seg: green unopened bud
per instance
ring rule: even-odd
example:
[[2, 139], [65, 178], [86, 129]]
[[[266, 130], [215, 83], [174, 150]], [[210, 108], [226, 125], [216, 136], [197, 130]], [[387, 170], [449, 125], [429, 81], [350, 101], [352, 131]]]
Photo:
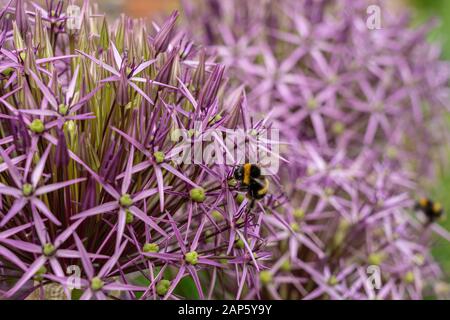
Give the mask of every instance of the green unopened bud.
[[298, 232], [300, 231], [300, 227], [298, 223], [294, 222], [293, 224], [292, 222], [290, 226], [291, 228], [294, 232]]
[[290, 259], [287, 259], [282, 263], [281, 268], [283, 271], [287, 272], [291, 271], [291, 264], [289, 260]]
[[170, 286], [170, 281], [168, 280], [163, 279], [158, 282], [156, 286], [156, 291], [158, 295], [163, 296], [166, 294]]
[[33, 192], [33, 187], [32, 185], [27, 183], [22, 186], [22, 194], [26, 197], [30, 196]]
[[239, 194], [236, 195], [236, 200], [238, 204], [242, 204], [242, 202], [243, 202], [245, 198], [244, 194], [239, 193]]
[[104, 282], [98, 277], [93, 277], [91, 281], [91, 289], [94, 291], [98, 291], [102, 289], [104, 285]]
[[44, 123], [39, 119], [34, 119], [29, 126], [29, 129], [34, 133], [39, 134], [43, 132], [44, 132], [45, 128]]
[[385, 254], [381, 252], [373, 252], [375, 253], [371, 253], [368, 258], [368, 263], [372, 265], [381, 265], [385, 258]]
[[41, 266], [36, 272], [34, 278], [34, 280], [38, 281], [42, 281], [43, 279], [43, 275], [46, 274], [47, 270], [48, 269], [44, 266]]
[[230, 178], [227, 182], [229, 187], [236, 187], [237, 185], [237, 180], [233, 178], [231, 180]]
[[47, 243], [43, 245], [42, 252], [45, 256], [49, 257], [53, 255], [55, 253], [55, 249], [54, 245], [50, 243]]
[[25, 51], [21, 51], [19, 55], [22, 61], [25, 61], [27, 54]]
[[133, 201], [130, 195], [129, 194], [125, 194], [120, 197], [120, 205], [123, 207], [130, 207], [133, 203]]
[[155, 243], [145, 243], [143, 247], [143, 252], [148, 253], [155, 253], [159, 252], [159, 245]]
[[303, 219], [305, 215], [305, 211], [302, 209], [295, 209], [293, 213], [293, 216], [297, 219]]
[[341, 134], [345, 131], [345, 127], [343, 123], [341, 122], [335, 122], [332, 127], [333, 134], [334, 132], [336, 135], [340, 135]]
[[164, 162], [165, 158], [165, 154], [163, 152], [159, 151], [158, 151], [154, 153], [154, 158], [156, 163], [160, 164], [160, 163]]
[[414, 273], [412, 271], [408, 271], [404, 276], [404, 280], [407, 284], [411, 284], [414, 283], [415, 279]]
[[242, 239], [238, 239], [235, 243], [235, 247], [241, 249], [243, 249], [245, 246], [245, 244], [243, 240]]
[[68, 114], [69, 110], [68, 106], [64, 104], [60, 104], [58, 108], [58, 113], [63, 116], [66, 116]]
[[272, 273], [268, 270], [263, 270], [265, 271], [261, 271], [259, 275], [260, 280], [263, 285], [267, 285], [271, 283], [273, 279], [273, 277]]
[[199, 187], [198, 188], [194, 188], [190, 190], [190, 198], [195, 202], [201, 203], [202, 201], [203, 203], [206, 198], [205, 191], [203, 188]]
[[192, 265], [196, 265], [198, 262], [198, 253], [196, 251], [192, 251], [185, 254], [185, 261], [190, 264]]
[[222, 221], [224, 218], [221, 213], [217, 210], [213, 210], [211, 213], [211, 216], [217, 221]]
[[130, 212], [132, 211], [126, 210], [126, 222], [127, 224], [131, 224], [134, 220], [134, 217], [132, 213]]

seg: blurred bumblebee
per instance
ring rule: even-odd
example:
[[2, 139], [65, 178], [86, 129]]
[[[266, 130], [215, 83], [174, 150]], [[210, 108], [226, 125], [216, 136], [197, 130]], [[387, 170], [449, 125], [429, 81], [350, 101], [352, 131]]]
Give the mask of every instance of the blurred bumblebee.
[[443, 217], [444, 214], [442, 205], [438, 202], [435, 202], [428, 198], [421, 198], [416, 202], [415, 209], [420, 211], [425, 215], [428, 220], [428, 223], [431, 223]]
[[235, 179], [239, 181], [242, 189], [247, 191], [247, 197], [252, 200], [251, 207], [253, 207], [255, 200], [259, 200], [265, 197], [268, 192], [270, 183], [269, 184], [269, 180], [261, 175], [261, 169], [256, 165], [248, 163], [243, 164], [245, 165], [240, 166], [235, 169], [234, 174]]

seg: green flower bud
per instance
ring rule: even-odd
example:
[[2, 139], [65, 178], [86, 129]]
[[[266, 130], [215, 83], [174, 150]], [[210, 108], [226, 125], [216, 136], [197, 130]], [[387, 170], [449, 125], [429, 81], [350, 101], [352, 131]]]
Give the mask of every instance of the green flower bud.
[[198, 262], [198, 253], [196, 251], [192, 251], [185, 254], [185, 261], [190, 264], [192, 265], [196, 265]]
[[130, 212], [132, 211], [126, 210], [126, 222], [127, 224], [131, 224], [134, 220], [134, 217], [132, 213]]
[[27, 183], [22, 186], [22, 194], [26, 197], [30, 196], [33, 192], [33, 186], [30, 184]]
[[235, 247], [241, 249], [243, 249], [245, 246], [245, 244], [243, 240], [242, 239], [238, 239], [235, 243]]
[[143, 252], [148, 253], [155, 253], [159, 252], [160, 249], [158, 244], [154, 243], [145, 243], [143, 247]]
[[217, 210], [213, 210], [211, 213], [211, 216], [217, 221], [223, 221], [224, 219], [224, 218], [221, 213]]
[[205, 191], [203, 188], [199, 187], [198, 188], [194, 188], [190, 190], [190, 197], [194, 202], [203, 203], [206, 198]]
[[21, 53], [19, 55], [21, 59], [23, 62], [26, 58], [27, 54], [25, 51], [21, 51], [23, 52], [19, 52]]
[[294, 232], [298, 232], [300, 231], [300, 227], [298, 223], [294, 222], [293, 224], [292, 222], [290, 226], [291, 228]]
[[385, 258], [385, 254], [381, 252], [373, 252], [375, 253], [371, 253], [368, 258], [368, 263], [372, 265], [379, 265], [383, 262]]
[[34, 119], [29, 126], [29, 128], [33, 133], [40, 134], [44, 132], [45, 128], [44, 123], [39, 119]]
[[333, 134], [334, 132], [336, 135], [340, 135], [341, 134], [345, 131], [345, 127], [343, 123], [341, 122], [335, 122], [332, 127]]
[[50, 243], [45, 243], [42, 249], [42, 253], [46, 256], [49, 257], [53, 255], [54, 254], [56, 249], [55, 249], [54, 245]]
[[168, 280], [163, 279], [158, 282], [156, 286], [156, 291], [159, 296], [164, 296], [167, 292], [170, 286], [170, 281]]
[[34, 278], [34, 280], [39, 282], [43, 280], [43, 275], [46, 274], [47, 270], [48, 269], [44, 266], [41, 266], [36, 272]]
[[123, 207], [131, 207], [129, 206], [133, 205], [133, 201], [130, 195], [129, 194], [125, 194], [120, 197], [120, 205]]
[[259, 277], [260, 280], [263, 285], [267, 285], [271, 283], [273, 279], [273, 277], [272, 273], [268, 270], [265, 270], [260, 272]]
[[293, 216], [297, 219], [303, 219], [305, 215], [305, 211], [304, 210], [299, 208], [300, 209], [295, 209], [293, 213]]
[[60, 104], [58, 108], [58, 113], [63, 116], [66, 116], [68, 114], [69, 110], [68, 106], [64, 104]]
[[102, 289], [104, 285], [104, 282], [98, 277], [94, 277], [91, 281], [91, 289], [94, 291], [98, 291]]
[[153, 155], [156, 163], [160, 164], [160, 163], [164, 162], [165, 158], [165, 154], [163, 152], [159, 151], [158, 151], [153, 154]]

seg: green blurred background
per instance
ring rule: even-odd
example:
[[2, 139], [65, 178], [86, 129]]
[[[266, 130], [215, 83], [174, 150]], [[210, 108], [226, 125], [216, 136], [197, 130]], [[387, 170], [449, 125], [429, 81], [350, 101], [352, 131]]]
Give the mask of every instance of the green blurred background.
[[[442, 51], [443, 58], [450, 60], [450, 1], [446, 0], [409, 0], [409, 4], [416, 8], [413, 12], [415, 23], [422, 23], [435, 16], [439, 20], [435, 29], [430, 33], [429, 37], [430, 41], [439, 41], [442, 45]], [[443, 167], [436, 182], [431, 188], [430, 193], [436, 200], [441, 202], [447, 210], [447, 219], [440, 223], [448, 230], [450, 230], [450, 168]], [[433, 253], [437, 260], [441, 263], [446, 275], [447, 281], [450, 282], [450, 243], [444, 240], [437, 240], [434, 248]], [[448, 118], [449, 129], [450, 131], [450, 122]]]

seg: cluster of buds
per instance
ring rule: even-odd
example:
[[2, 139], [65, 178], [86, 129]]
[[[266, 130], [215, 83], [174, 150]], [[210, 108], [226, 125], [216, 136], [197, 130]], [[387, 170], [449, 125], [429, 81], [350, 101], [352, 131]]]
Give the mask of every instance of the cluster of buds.
[[[122, 16], [112, 24], [85, 0], [76, 17], [66, 15], [66, 1], [47, 1], [43, 8], [27, 0], [8, 1], [0, 13], [0, 297], [5, 298], [46, 297], [56, 287], [63, 298], [100, 299], [114, 298], [135, 299], [167, 299], [192, 298], [179, 285], [182, 280], [191, 284], [199, 298], [220, 297], [229, 284], [222, 282], [222, 273], [239, 278], [240, 284], [255, 281], [266, 253], [260, 231], [262, 216], [277, 202], [274, 191], [250, 211], [246, 210], [248, 202], [232, 178], [234, 165], [217, 163], [186, 164], [179, 161], [179, 153], [189, 145], [179, 143], [178, 132], [184, 132], [194, 140], [201, 140], [203, 132], [213, 129], [217, 132], [242, 128], [253, 131], [263, 130], [264, 122], [252, 125], [241, 90], [225, 97], [224, 67], [213, 63], [175, 28], [178, 13], [174, 12], [163, 24], [153, 24], [151, 28], [143, 21]], [[208, 142], [216, 154], [226, 153], [221, 145]]]

